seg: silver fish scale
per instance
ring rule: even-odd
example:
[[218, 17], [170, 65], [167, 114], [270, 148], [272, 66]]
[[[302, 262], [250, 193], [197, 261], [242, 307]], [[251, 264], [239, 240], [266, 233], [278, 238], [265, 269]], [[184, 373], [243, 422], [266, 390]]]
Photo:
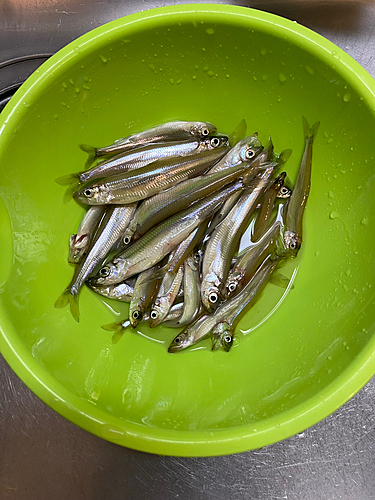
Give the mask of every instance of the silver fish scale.
[[114, 207], [111, 215], [107, 223], [102, 232], [95, 242], [93, 246], [81, 266], [77, 276], [71, 288], [73, 290], [77, 293], [89, 275], [95, 268], [107, 255], [111, 249], [121, 237], [135, 211], [136, 203], [128, 206]]
[[80, 178], [81, 182], [87, 182], [92, 179], [114, 175], [123, 171], [135, 170], [151, 163], [159, 159], [188, 155], [196, 151], [200, 145], [200, 141], [195, 141], [180, 143], [175, 143], [166, 145], [158, 144], [151, 148], [149, 146], [138, 149], [125, 155], [121, 154], [92, 168], [88, 171], [81, 173]]

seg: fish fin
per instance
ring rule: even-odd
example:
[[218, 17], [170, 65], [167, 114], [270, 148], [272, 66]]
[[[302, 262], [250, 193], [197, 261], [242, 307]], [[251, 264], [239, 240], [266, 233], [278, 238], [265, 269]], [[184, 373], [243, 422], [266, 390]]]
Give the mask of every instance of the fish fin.
[[73, 194], [77, 191], [77, 187], [80, 187], [75, 185], [70, 185], [66, 190], [63, 197], [63, 203], [66, 204], [72, 200], [73, 198]]
[[55, 181], [56, 183], [62, 186], [69, 186], [74, 183], [75, 183], [79, 184], [80, 182], [79, 177], [80, 179], [80, 173], [75, 173], [66, 175], [56, 178]]
[[112, 323], [105, 325], [104, 324], [101, 328], [104, 330], [109, 331], [114, 331], [114, 333], [112, 337], [112, 343], [115, 344], [120, 340], [123, 335], [125, 331], [130, 325], [130, 321], [127, 322], [123, 321], [119, 321], [121, 322]]
[[245, 138], [247, 129], [247, 125], [245, 119], [242, 119], [235, 129], [229, 137], [229, 142], [231, 147], [235, 146], [239, 141]]
[[62, 308], [66, 306], [69, 302], [70, 308], [70, 310], [73, 317], [78, 323], [79, 321], [79, 312], [78, 299], [78, 295], [73, 295], [70, 290], [70, 287], [67, 287], [57, 299], [55, 302], [54, 307], [57, 308]]
[[166, 272], [177, 274], [177, 271], [173, 270], [169, 270], [168, 265], [167, 263], [166, 265], [160, 268], [156, 268], [154, 272], [149, 276], [145, 277], [144, 279], [139, 281], [139, 284], [142, 284], [145, 280], [152, 281], [162, 279]]
[[79, 146], [81, 150], [85, 152], [89, 155], [87, 159], [85, 164], [85, 168], [88, 169], [90, 167], [97, 157], [97, 148], [90, 146], [86, 144], [80, 144]]
[[[270, 278], [270, 283], [283, 288], [288, 288], [290, 281], [291, 280], [284, 275], [280, 273], [276, 273], [278, 274], [272, 274]], [[292, 284], [291, 288], [294, 288], [294, 285]]]
[[304, 133], [305, 139], [312, 138], [310, 139], [314, 140], [320, 125], [320, 123], [319, 121], [314, 123], [310, 129], [310, 127], [308, 122], [306, 118], [304, 116], [302, 117]]
[[292, 149], [286, 149], [282, 151], [278, 157], [277, 162], [279, 166], [281, 166], [285, 164], [290, 157], [292, 153]]
[[57, 308], [62, 308], [66, 306], [69, 302], [69, 298], [70, 290], [69, 288], [66, 288], [57, 299], [54, 304], [54, 307]]

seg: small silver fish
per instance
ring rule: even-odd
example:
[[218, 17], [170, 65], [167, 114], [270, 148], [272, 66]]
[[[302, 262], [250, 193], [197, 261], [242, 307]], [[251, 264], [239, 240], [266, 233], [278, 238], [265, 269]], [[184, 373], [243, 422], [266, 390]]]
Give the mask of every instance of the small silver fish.
[[301, 246], [302, 240], [302, 221], [304, 212], [309, 194], [311, 178], [312, 155], [313, 143], [319, 127], [320, 122], [316, 122], [311, 129], [305, 117], [303, 117], [303, 124], [305, 139], [305, 146], [297, 178], [292, 195], [289, 200], [286, 213], [284, 237], [285, 255], [292, 256], [296, 256]]
[[81, 149], [89, 154], [86, 164], [86, 168], [98, 157], [103, 156], [112, 155], [138, 147], [150, 143], [189, 139], [194, 138], [204, 138], [216, 132], [217, 128], [209, 122], [201, 122], [173, 121], [153, 127], [142, 132], [130, 135], [122, 139], [118, 139], [112, 144], [106, 147], [96, 148], [83, 144], [79, 145]]
[[129, 281], [125, 281], [121, 283], [107, 286], [103, 287], [98, 287], [94, 285], [88, 284], [89, 288], [91, 288], [94, 292], [107, 298], [129, 303], [132, 298], [134, 290], [134, 279], [130, 279]]
[[91, 240], [105, 212], [105, 206], [94, 206], [89, 208], [85, 214], [78, 228], [77, 233], [71, 235], [69, 245], [69, 252], [68, 261], [69, 263], [78, 264], [88, 251]]
[[122, 236], [125, 229], [129, 223], [136, 209], [136, 204], [126, 206], [114, 207], [110, 208], [106, 215], [106, 220], [101, 233], [97, 238], [86, 257], [76, 268], [72, 281], [58, 298], [54, 304], [55, 308], [60, 308], [64, 307], [69, 303], [71, 312], [74, 319], [79, 323], [79, 314], [78, 299], [81, 288], [88, 277], [98, 265], [102, 263], [110, 251]]

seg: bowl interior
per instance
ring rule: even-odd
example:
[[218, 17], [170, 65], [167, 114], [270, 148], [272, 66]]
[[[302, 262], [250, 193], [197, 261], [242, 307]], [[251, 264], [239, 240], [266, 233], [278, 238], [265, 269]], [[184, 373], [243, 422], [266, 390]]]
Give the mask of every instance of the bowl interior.
[[[375, 154], [373, 96], [351, 68], [360, 69], [341, 51], [311, 32], [274, 16], [245, 9], [220, 6], [188, 6], [130, 16], [84, 36], [45, 64], [11, 103], [5, 115], [0, 146], [2, 235], [4, 254], [0, 267], [3, 350], [12, 364], [23, 364], [23, 379], [53, 407], [87, 429], [122, 444], [160, 453], [211, 454], [239, 451], [266, 444], [303, 429], [333, 411], [372, 375], [369, 370], [357, 385], [327, 404], [327, 399], [351, 379], [373, 351], [375, 239], [373, 225], [375, 176], [373, 167]], [[305, 216], [305, 235], [300, 257], [286, 266], [282, 273], [295, 276], [294, 287], [288, 293], [270, 284], [255, 307], [246, 314], [237, 328], [237, 342], [230, 353], [212, 353], [205, 342], [192, 351], [170, 356], [166, 349], [176, 330], [139, 328], [141, 335], [129, 332], [114, 346], [110, 334], [99, 327], [127, 316], [127, 306], [103, 299], [84, 288], [80, 300], [81, 321], [78, 325], [67, 310], [54, 310], [54, 301], [71, 279], [72, 269], [66, 262], [69, 235], [76, 230], [84, 210], [73, 202], [63, 205], [63, 188], [54, 182], [56, 177], [83, 169], [86, 157], [77, 144], [105, 145], [132, 132], [172, 119], [205, 120], [215, 123], [221, 132], [230, 133], [242, 118], [246, 118], [249, 133], [257, 131], [264, 142], [270, 133], [277, 151], [291, 147], [294, 153], [284, 169], [294, 181], [303, 149], [302, 114], [311, 122], [322, 121], [315, 144], [311, 192]], [[300, 415], [312, 409], [315, 415], [303, 420]]]

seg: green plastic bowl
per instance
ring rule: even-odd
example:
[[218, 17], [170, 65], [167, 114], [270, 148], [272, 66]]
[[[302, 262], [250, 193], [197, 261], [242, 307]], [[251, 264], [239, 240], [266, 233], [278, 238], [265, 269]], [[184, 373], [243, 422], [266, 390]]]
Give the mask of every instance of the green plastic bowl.
[[[294, 434], [323, 419], [354, 395], [375, 373], [374, 301], [375, 283], [374, 191], [375, 123], [375, 85], [373, 79], [345, 53], [320, 36], [299, 25], [276, 16], [244, 8], [219, 5], [186, 5], [151, 10], [119, 19], [86, 34], [57, 53], [29, 78], [6, 108], [0, 119], [1, 214], [0, 313], [0, 351], [20, 378], [51, 407], [86, 430], [121, 445], [153, 453], [190, 456], [227, 454], [265, 446]], [[112, 346], [111, 335], [99, 326], [126, 317], [127, 306], [104, 300], [85, 288], [80, 299], [81, 322], [77, 325], [67, 309], [56, 310], [53, 303], [72, 277], [72, 269], [66, 262], [69, 235], [76, 229], [84, 210], [73, 202], [63, 205], [63, 189], [54, 182], [56, 177], [82, 169], [87, 156], [78, 148], [79, 142], [103, 146], [122, 136], [171, 119], [206, 120], [215, 123], [220, 131], [230, 133], [242, 118], [246, 119], [250, 133], [257, 130], [263, 142], [271, 134], [277, 151], [292, 147], [293, 154], [285, 169], [294, 180], [303, 148], [302, 114], [311, 122], [322, 121], [315, 144], [311, 192], [305, 216], [304, 254], [285, 268], [285, 274], [297, 269], [293, 288], [288, 293], [270, 284], [260, 300], [239, 324], [237, 341], [230, 353], [211, 352], [205, 343], [195, 350], [173, 355], [166, 352], [175, 330], [140, 328], [142, 335], [127, 332], [118, 344]]]

